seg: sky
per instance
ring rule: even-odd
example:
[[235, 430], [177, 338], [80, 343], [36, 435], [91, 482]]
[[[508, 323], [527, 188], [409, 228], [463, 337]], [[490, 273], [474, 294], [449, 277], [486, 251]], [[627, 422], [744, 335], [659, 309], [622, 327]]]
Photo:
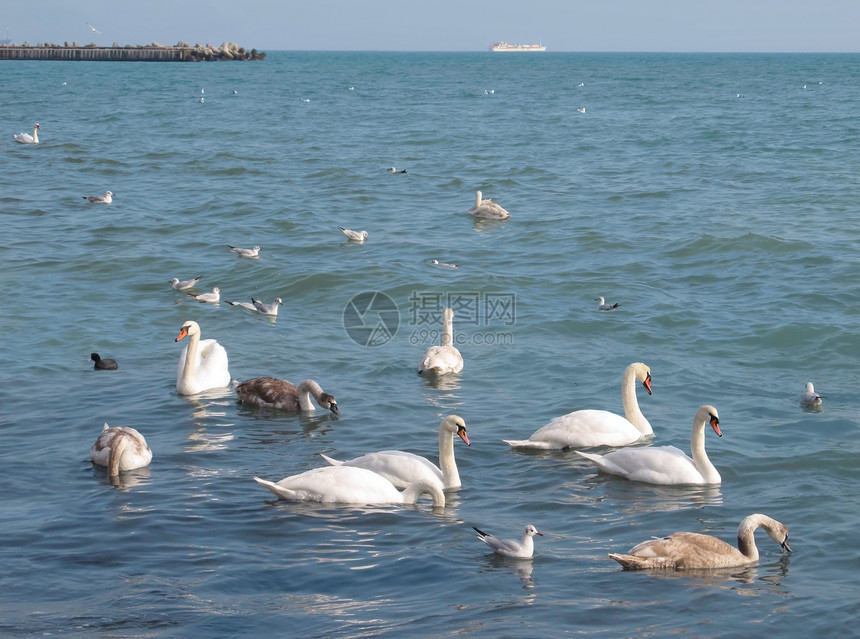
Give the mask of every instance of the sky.
[[94, 43], [100, 46], [179, 42], [220, 44], [226, 41], [261, 50], [487, 51], [491, 42], [543, 43], [550, 51], [729, 52], [860, 52], [860, 0], [359, 0], [138, 0], [4, 0], [0, 20], [0, 38], [9, 38], [15, 43], [63, 42]]

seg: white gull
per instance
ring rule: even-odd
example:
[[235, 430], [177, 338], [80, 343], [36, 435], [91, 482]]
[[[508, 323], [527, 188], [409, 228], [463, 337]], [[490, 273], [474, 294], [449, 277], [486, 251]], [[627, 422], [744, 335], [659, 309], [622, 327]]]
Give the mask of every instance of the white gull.
[[500, 539], [475, 527], [472, 528], [478, 533], [478, 538], [493, 550], [498, 555], [506, 557], [526, 559], [531, 558], [534, 552], [534, 542], [533, 538], [535, 535], [544, 536], [533, 525], [529, 524], [523, 530], [521, 541]]
[[82, 196], [82, 198], [93, 204], [101, 204], [110, 205], [115, 194], [109, 190], [102, 196]]
[[258, 245], [250, 249], [243, 248], [239, 248], [228, 245], [232, 252], [236, 253], [240, 257], [258, 257], [259, 253], [261, 249]]
[[338, 228], [349, 240], [357, 242], [362, 243], [367, 239], [369, 235], [366, 230], [358, 231], [347, 229], [343, 227], [338, 226]]
[[218, 303], [220, 300], [220, 288], [214, 287], [211, 293], [204, 293], [198, 294], [188, 293], [188, 295], [194, 298], [198, 301], [202, 303]]
[[200, 276], [187, 280], [181, 281], [177, 278], [173, 278], [170, 281], [174, 289], [180, 291], [189, 289], [193, 288], [202, 276]]

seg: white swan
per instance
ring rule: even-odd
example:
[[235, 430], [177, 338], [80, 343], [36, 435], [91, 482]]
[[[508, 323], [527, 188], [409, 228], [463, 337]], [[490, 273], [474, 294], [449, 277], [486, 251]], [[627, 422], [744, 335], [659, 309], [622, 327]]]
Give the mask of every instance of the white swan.
[[706, 454], [704, 442], [706, 422], [710, 424], [718, 436], [722, 437], [717, 411], [713, 406], [704, 405], [697, 410], [693, 422], [691, 441], [692, 459], [679, 449], [673, 446], [625, 448], [602, 455], [575, 451], [580, 455], [590, 460], [607, 473], [619, 475], [629, 480], [662, 485], [715, 485], [721, 483], [721, 476]]
[[815, 392], [814, 387], [812, 382], [807, 382], [805, 389], [801, 396], [800, 400], [803, 405], [810, 406], [820, 406], [822, 402], [822, 399], [819, 393]]
[[752, 514], [742, 520], [737, 531], [738, 549], [713, 536], [688, 532], [678, 532], [661, 539], [653, 539], [640, 543], [625, 554], [610, 553], [609, 557], [620, 563], [626, 569], [666, 569], [675, 570], [725, 568], [742, 566], [758, 562], [759, 554], [754, 537], [755, 530], [760, 527], [764, 528], [768, 535], [787, 552], [791, 552], [788, 542], [788, 528], [783, 524], [763, 514]]
[[24, 144], [39, 144], [38, 135], [38, 130], [40, 130], [40, 126], [37, 122], [34, 126], [32, 135], [22, 132], [14, 135], [14, 139], [18, 142]]
[[534, 535], [543, 536], [533, 525], [529, 524], [523, 530], [521, 541], [511, 540], [503, 540], [484, 532], [476, 527], [472, 528], [478, 533], [477, 538], [483, 542], [488, 546], [498, 555], [506, 557], [525, 559], [532, 557], [534, 552]]
[[234, 385], [238, 399], [242, 403], [250, 406], [274, 408], [289, 411], [314, 411], [315, 409], [310, 399], [311, 394], [321, 408], [330, 410], [336, 414], [340, 414], [335, 397], [323, 391], [319, 384], [313, 380], [305, 380], [297, 387], [288, 381], [272, 377], [259, 377], [240, 382], [234, 381]]
[[347, 466], [326, 466], [307, 471], [303, 473], [285, 478], [275, 483], [254, 476], [256, 482], [267, 488], [280, 498], [286, 500], [363, 505], [396, 503], [415, 504], [421, 495], [429, 494], [433, 500], [435, 507], [445, 507], [445, 496], [441, 489], [434, 484], [422, 481], [411, 484], [402, 492], [397, 490], [393, 484], [383, 477], [369, 470]]
[[230, 374], [228, 368], [228, 358], [225, 350], [215, 339], [200, 340], [201, 331], [199, 325], [193, 321], [186, 321], [181, 328], [179, 334], [175, 340], [177, 342], [189, 336], [189, 344], [181, 351], [178, 365], [176, 389], [180, 395], [192, 395], [211, 389], [226, 387], [230, 382]]
[[384, 477], [401, 490], [415, 481], [423, 480], [437, 485], [444, 490], [461, 488], [461, 483], [454, 455], [454, 436], [458, 435], [466, 444], [470, 445], [464, 419], [457, 415], [448, 415], [440, 424], [438, 442], [440, 468], [424, 457], [398, 450], [387, 450], [368, 454], [346, 461], [337, 461], [323, 454], [320, 455], [331, 465], [357, 467], [370, 470]]
[[482, 199], [482, 191], [476, 191], [476, 202], [474, 207], [468, 211], [476, 217], [502, 220], [510, 218], [510, 214], [502, 207], [490, 199]]
[[457, 348], [453, 346], [453, 309], [446, 307], [443, 312], [443, 329], [441, 339], [441, 345], [428, 348], [425, 352], [419, 364], [418, 371], [419, 375], [425, 372], [434, 375], [443, 375], [449, 373], [457, 373], [462, 371], [464, 363], [462, 356]]
[[92, 462], [97, 465], [106, 467], [110, 476], [116, 476], [120, 472], [145, 467], [151, 462], [152, 452], [142, 435], [134, 428], [123, 426], [110, 428], [106, 422], [102, 432], [90, 452]]
[[587, 448], [599, 446], [625, 446], [653, 434], [652, 427], [639, 408], [636, 393], [636, 381], [641, 382], [649, 394], [652, 394], [650, 368], [643, 363], [635, 362], [626, 367], [622, 380], [621, 391], [625, 417], [603, 410], [581, 410], [557, 417], [531, 435], [528, 440], [503, 440], [513, 447], [548, 449]]

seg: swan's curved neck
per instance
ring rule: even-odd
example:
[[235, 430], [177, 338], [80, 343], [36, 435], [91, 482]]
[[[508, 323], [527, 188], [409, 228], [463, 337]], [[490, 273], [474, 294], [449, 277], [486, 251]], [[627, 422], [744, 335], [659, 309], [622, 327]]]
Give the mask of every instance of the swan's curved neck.
[[404, 503], [415, 504], [422, 495], [427, 494], [431, 496], [434, 503], [434, 507], [445, 507], [445, 496], [441, 489], [436, 485], [426, 481], [422, 480], [411, 483], [402, 493]]
[[198, 333], [189, 333], [188, 336], [189, 341], [186, 350], [186, 354], [182, 377], [182, 386], [186, 387], [193, 378], [196, 370], [197, 352], [198, 352], [200, 337]]
[[314, 411], [315, 407], [311, 400], [311, 394], [319, 403], [319, 398], [323, 392], [322, 388], [314, 380], [304, 380], [297, 388], [297, 397], [300, 410], [305, 411]]
[[38, 128], [34, 126], [33, 133], [34, 142], [38, 143]]
[[705, 482], [714, 484], [721, 483], [721, 477], [714, 465], [710, 461], [705, 449], [705, 427], [708, 422], [704, 419], [694, 421], [691, 439], [691, 454], [696, 468], [702, 476]]
[[439, 465], [442, 472], [444, 485], [449, 488], [459, 488], [461, 483], [455, 459], [454, 444], [454, 434], [442, 426], [439, 432]]
[[480, 191], [476, 192], [476, 202], [475, 206], [476, 208], [480, 206], [482, 202], [482, 194]]
[[622, 382], [622, 400], [625, 416], [637, 429], [644, 436], [653, 434], [653, 430], [650, 424], [640, 410], [636, 393], [636, 381], [635, 370], [628, 368], [625, 372]]
[[445, 312], [443, 320], [443, 326], [441, 338], [441, 345], [450, 347], [453, 346], [453, 325], [452, 321], [453, 317], [451, 313]]

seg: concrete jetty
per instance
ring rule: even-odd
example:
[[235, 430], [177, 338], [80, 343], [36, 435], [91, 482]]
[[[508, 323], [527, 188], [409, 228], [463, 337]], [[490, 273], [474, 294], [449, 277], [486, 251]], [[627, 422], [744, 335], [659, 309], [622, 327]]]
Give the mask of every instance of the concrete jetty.
[[0, 60], [73, 60], [96, 61], [159, 61], [182, 62], [263, 60], [266, 56], [266, 52], [258, 52], [255, 48], [249, 51], [235, 43], [225, 42], [219, 46], [198, 43], [191, 45], [181, 42], [171, 46], [154, 42], [147, 45], [129, 45], [121, 46], [116, 43], [109, 47], [101, 47], [92, 43], [81, 46], [76, 42], [60, 44], [40, 43], [31, 47], [27, 42], [20, 44], [9, 44], [0, 46]]

